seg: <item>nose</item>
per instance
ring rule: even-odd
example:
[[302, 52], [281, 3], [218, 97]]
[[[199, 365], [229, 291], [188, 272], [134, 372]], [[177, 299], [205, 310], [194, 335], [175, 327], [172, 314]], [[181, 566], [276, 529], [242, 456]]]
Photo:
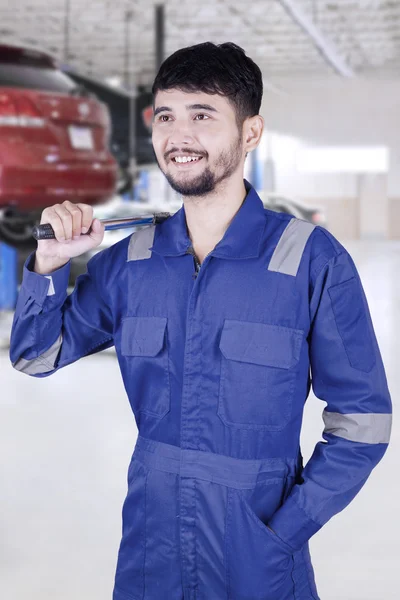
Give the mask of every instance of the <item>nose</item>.
[[189, 126], [185, 123], [176, 121], [174, 125], [173, 130], [171, 133], [169, 141], [171, 145], [175, 146], [186, 145], [186, 146], [193, 145], [195, 141]]

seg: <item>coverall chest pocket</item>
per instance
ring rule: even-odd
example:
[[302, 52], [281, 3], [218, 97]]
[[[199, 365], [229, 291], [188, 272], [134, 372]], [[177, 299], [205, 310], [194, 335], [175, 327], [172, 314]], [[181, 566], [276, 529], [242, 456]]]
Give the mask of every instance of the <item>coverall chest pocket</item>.
[[125, 382], [130, 400], [133, 405], [135, 411], [140, 411], [155, 417], [162, 418], [170, 409], [170, 389], [167, 338], [167, 317], [125, 317], [122, 322], [121, 329], [121, 354], [125, 361]]
[[221, 366], [218, 414], [225, 425], [236, 428], [278, 431], [284, 428], [290, 419], [293, 393], [296, 381], [296, 368], [299, 360], [303, 335], [301, 330], [259, 323], [233, 320], [225, 320], [219, 344], [221, 355]]

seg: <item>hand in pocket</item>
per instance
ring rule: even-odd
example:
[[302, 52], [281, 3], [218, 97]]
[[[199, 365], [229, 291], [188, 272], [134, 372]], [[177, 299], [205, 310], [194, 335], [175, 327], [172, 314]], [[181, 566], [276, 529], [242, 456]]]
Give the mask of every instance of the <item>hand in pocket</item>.
[[238, 492], [231, 490], [228, 508], [226, 537], [226, 561], [227, 587], [232, 596], [238, 595], [259, 600], [283, 600], [289, 596], [293, 586], [291, 577], [292, 555], [290, 550], [257, 516]]

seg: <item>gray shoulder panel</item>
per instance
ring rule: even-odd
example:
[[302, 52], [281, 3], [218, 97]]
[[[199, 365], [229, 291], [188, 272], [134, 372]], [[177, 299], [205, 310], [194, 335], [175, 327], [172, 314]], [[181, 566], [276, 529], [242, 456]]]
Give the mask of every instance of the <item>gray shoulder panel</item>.
[[153, 245], [156, 225], [151, 225], [141, 229], [133, 233], [130, 240], [128, 251], [127, 261], [133, 261], [138, 260], [147, 259], [151, 257], [151, 251], [148, 249]]
[[296, 277], [305, 246], [308, 240], [315, 227], [313, 224], [299, 219], [293, 218], [288, 224], [279, 241], [269, 264], [268, 270], [294, 276]]
[[31, 375], [41, 374], [50, 372], [54, 370], [57, 357], [62, 344], [63, 338], [61, 334], [53, 345], [41, 355], [36, 358], [28, 360], [20, 358], [12, 365], [15, 369], [26, 374]]

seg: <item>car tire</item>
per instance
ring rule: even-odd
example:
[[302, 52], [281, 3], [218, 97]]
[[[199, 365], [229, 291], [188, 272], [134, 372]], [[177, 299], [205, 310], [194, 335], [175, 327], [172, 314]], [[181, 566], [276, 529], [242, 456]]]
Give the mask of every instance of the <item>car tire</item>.
[[35, 216], [31, 215], [19, 216], [12, 214], [6, 212], [0, 219], [0, 241], [5, 243], [10, 246], [18, 249], [33, 250], [37, 248], [37, 242], [32, 235], [32, 229], [36, 222]]

